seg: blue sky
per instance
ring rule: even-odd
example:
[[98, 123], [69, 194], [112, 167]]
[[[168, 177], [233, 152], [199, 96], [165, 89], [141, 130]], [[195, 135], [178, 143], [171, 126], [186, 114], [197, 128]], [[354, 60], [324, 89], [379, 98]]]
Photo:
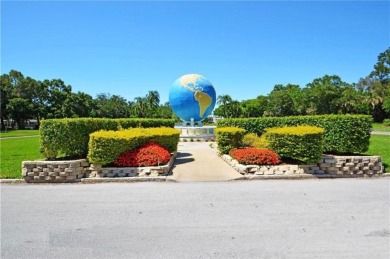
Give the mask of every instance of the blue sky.
[[390, 1], [375, 2], [351, 1], [293, 1], [289, 2], [251, 1], [247, 2], [229, 1], [178, 2], [90, 1], [79, 2], [71, 1], [1, 1], [1, 73], [7, 73], [12, 69], [20, 70], [24, 75], [40, 80], [60, 78], [72, 86], [73, 92], [82, 91], [95, 97], [99, 93], [109, 93], [119, 95], [130, 101], [136, 97], [146, 95], [149, 90], [159, 90], [162, 102], [167, 102], [170, 85], [183, 74], [196, 73], [204, 75], [214, 86], [218, 95], [229, 94], [234, 99], [243, 100], [269, 94], [275, 84], [298, 84], [303, 87], [314, 79], [327, 75], [338, 74], [345, 82], [356, 82], [371, 72], [379, 54], [390, 46]]

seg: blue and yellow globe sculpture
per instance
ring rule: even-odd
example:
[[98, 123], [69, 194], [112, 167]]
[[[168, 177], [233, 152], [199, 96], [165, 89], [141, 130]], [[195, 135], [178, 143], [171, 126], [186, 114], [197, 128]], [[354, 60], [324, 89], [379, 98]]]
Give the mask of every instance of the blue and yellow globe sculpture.
[[172, 85], [169, 92], [169, 104], [175, 114], [183, 121], [185, 125], [189, 125], [193, 126], [196, 125], [201, 126], [201, 121], [211, 114], [215, 106], [216, 100], [216, 93], [212, 84], [204, 77], [198, 74], [186, 74], [177, 79]]

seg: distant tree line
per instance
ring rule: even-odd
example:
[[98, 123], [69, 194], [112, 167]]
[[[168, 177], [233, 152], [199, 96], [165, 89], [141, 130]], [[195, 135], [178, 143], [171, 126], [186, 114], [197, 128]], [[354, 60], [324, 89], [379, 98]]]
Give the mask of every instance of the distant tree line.
[[[372, 72], [367, 76], [360, 79], [357, 83], [349, 84], [345, 82], [337, 75], [327, 75], [315, 79], [303, 88], [298, 85], [290, 84], [285, 85], [277, 84], [267, 96], [258, 96], [257, 98], [241, 101], [234, 100], [230, 95], [220, 95], [217, 99], [218, 108], [213, 111], [215, 115], [228, 118], [247, 117], [277, 116], [333, 114], [371, 114], [376, 122], [381, 122], [385, 118], [389, 118], [390, 112], [390, 47], [387, 50], [380, 54]], [[85, 117], [126, 118], [135, 117], [140, 118], [177, 118], [173, 113], [168, 103], [160, 104], [160, 94], [156, 91], [149, 91], [145, 97], [137, 97], [132, 101], [128, 101], [121, 96], [104, 93], [99, 94], [94, 98], [88, 94], [81, 92], [74, 93], [71, 86], [66, 84], [60, 79], [56, 79], [39, 81], [27, 76], [16, 70], [12, 70], [7, 74], [1, 75], [1, 130], [5, 129], [4, 121], [12, 119], [20, 129], [24, 129], [24, 123], [29, 119], [36, 119], [39, 124], [40, 119]]]
[[20, 71], [12, 70], [7, 74], [1, 75], [1, 130], [5, 129], [5, 120], [13, 120], [19, 129], [24, 129], [27, 119], [36, 119], [39, 125], [40, 119], [61, 118], [92, 117], [109, 118], [128, 118], [133, 117], [142, 118], [146, 117], [153, 118], [171, 118], [174, 116], [168, 104], [160, 104], [160, 94], [156, 91], [149, 91], [147, 95], [143, 97], [137, 97], [132, 101], [128, 101], [121, 96], [104, 93], [99, 94], [94, 98], [88, 94], [81, 92], [74, 93], [71, 86], [66, 84], [60, 79], [56, 79], [39, 81], [29, 77], [25, 77]]
[[345, 82], [337, 75], [326, 75], [320, 78], [317, 78], [303, 88], [298, 85], [291, 84], [283, 85], [279, 84], [275, 85], [273, 90], [266, 96], [258, 96], [257, 98], [246, 100], [240, 102], [232, 99], [230, 95], [221, 95], [216, 99], [219, 106], [214, 112], [215, 115], [231, 118], [244, 117], [279, 116], [306, 115], [335, 114], [365, 114], [372, 115], [375, 122], [382, 122], [384, 118], [389, 118], [390, 112], [390, 47], [384, 52], [379, 54], [377, 63], [374, 66], [374, 70], [367, 76], [360, 79], [357, 83], [349, 84]]

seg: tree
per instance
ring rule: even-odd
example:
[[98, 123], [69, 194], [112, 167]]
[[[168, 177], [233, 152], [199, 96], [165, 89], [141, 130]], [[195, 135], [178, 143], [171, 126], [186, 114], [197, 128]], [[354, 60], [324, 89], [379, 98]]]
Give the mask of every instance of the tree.
[[341, 104], [339, 99], [344, 89], [350, 85], [345, 82], [343, 82], [339, 76], [335, 75], [330, 76], [326, 74], [324, 77], [315, 79], [310, 83], [307, 86], [303, 91], [306, 97], [306, 101], [308, 102], [307, 113], [310, 114], [337, 114], [341, 108]]
[[8, 104], [6, 105], [6, 109], [7, 109], [11, 118], [15, 120], [19, 129], [24, 129], [25, 124], [24, 122], [28, 119], [30, 119], [33, 115], [33, 106], [30, 101], [22, 98], [17, 97], [9, 100]]
[[1, 117], [1, 130], [5, 130], [6, 128], [4, 120], [8, 120], [8, 112], [7, 107], [6, 107], [9, 101], [9, 98], [11, 94], [11, 88], [12, 90], [10, 76], [7, 74], [3, 74], [0, 78], [0, 88], [1, 94], [0, 92], [1, 110], [0, 109]]
[[147, 101], [146, 97], [136, 97], [134, 100], [132, 107], [132, 111], [134, 115], [135, 113], [135, 117], [142, 118], [143, 118], [147, 117], [148, 111], [148, 99]]
[[233, 101], [230, 95], [219, 95], [217, 98], [217, 104], [221, 106], [221, 110], [220, 108], [222, 114], [218, 116], [222, 116], [226, 118], [228, 117], [227, 105]]
[[384, 106], [388, 97], [390, 90], [390, 47], [387, 50], [379, 54], [377, 63], [374, 66], [374, 70], [366, 77], [360, 79], [357, 85], [358, 89], [364, 93], [363, 101], [369, 108], [375, 122], [382, 122], [384, 118], [389, 117], [390, 113], [386, 110]]
[[237, 118], [241, 116], [242, 114], [242, 108], [240, 102], [236, 100], [234, 100], [225, 105], [226, 113], [228, 118]]
[[167, 102], [163, 105], [160, 105], [157, 109], [156, 113], [156, 117], [161, 118], [170, 119], [175, 117], [171, 108], [169, 105], [169, 102]]
[[371, 72], [369, 76], [370, 78], [379, 80], [381, 83], [385, 85], [389, 83], [390, 79], [390, 46], [387, 50], [382, 53], [379, 54], [377, 63], [374, 66], [374, 71]]
[[117, 95], [114, 95], [103, 93], [97, 95], [97, 97], [95, 101], [94, 110], [91, 112], [93, 117], [108, 118], [126, 118], [130, 117], [130, 107], [127, 101], [122, 97]]
[[71, 93], [72, 89], [70, 85], [65, 85], [65, 83], [60, 79], [54, 79], [52, 80], [44, 80], [43, 83], [43, 87], [47, 89], [47, 99], [45, 109], [46, 107], [46, 114], [47, 118], [63, 118], [63, 106], [65, 101]]
[[265, 110], [268, 102], [267, 103], [267, 98], [263, 96], [260, 96], [255, 99], [251, 99], [242, 101], [241, 104], [243, 116], [248, 117], [259, 117], [263, 116]]
[[268, 104], [264, 113], [266, 117], [267, 116], [287, 116], [294, 115], [295, 113], [294, 107], [294, 103], [292, 99], [289, 94], [285, 91], [281, 90], [276, 90], [278, 91], [272, 91], [268, 96]]
[[68, 95], [62, 107], [62, 116], [66, 118], [85, 117], [90, 117], [93, 115], [93, 111], [96, 110], [96, 103], [91, 96], [82, 92], [77, 92], [79, 93], [72, 93]]

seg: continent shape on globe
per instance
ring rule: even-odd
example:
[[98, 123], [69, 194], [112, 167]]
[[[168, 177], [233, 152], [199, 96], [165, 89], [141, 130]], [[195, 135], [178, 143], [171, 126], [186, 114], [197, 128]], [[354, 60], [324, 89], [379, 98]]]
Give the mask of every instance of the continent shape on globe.
[[216, 101], [216, 93], [212, 84], [204, 77], [198, 74], [188, 74], [180, 77], [171, 86], [169, 94], [169, 104], [175, 114], [183, 121], [190, 121], [192, 118], [195, 121], [201, 121], [213, 112]]

